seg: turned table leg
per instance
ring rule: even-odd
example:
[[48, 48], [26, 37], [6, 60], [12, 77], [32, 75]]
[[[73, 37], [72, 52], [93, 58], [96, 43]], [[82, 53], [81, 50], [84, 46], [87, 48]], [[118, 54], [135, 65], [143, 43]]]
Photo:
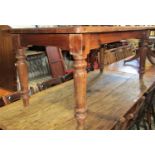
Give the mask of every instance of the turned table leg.
[[140, 78], [142, 78], [145, 71], [145, 64], [146, 60], [147, 52], [149, 49], [147, 40], [142, 40], [140, 46], [140, 50], [139, 48], [140, 52], [139, 51], [140, 58], [140, 62], [139, 66], [140, 64], [139, 69], [139, 74]]
[[75, 68], [74, 75], [74, 80], [75, 96], [75, 100], [76, 104], [75, 111], [75, 116], [77, 120], [77, 129], [83, 129], [86, 127], [84, 126], [87, 112], [86, 99], [86, 91], [87, 79], [87, 75], [86, 68], [87, 64], [85, 58], [82, 56], [74, 56], [74, 70]]
[[138, 50], [136, 51], [136, 55], [133, 57], [129, 59], [124, 61], [124, 63], [134, 60], [138, 58], [140, 58], [139, 67], [139, 74], [140, 80], [142, 78], [145, 71], [145, 65], [147, 54], [147, 53], [149, 50], [148, 44], [148, 40], [146, 39], [144, 39], [140, 41], [140, 46]]
[[17, 52], [16, 59], [17, 57], [17, 61], [16, 65], [19, 78], [19, 80], [21, 88], [21, 94], [23, 101], [24, 106], [28, 106], [29, 104], [29, 96], [28, 81], [28, 68], [26, 62], [26, 57], [24, 53], [24, 49], [19, 49]]
[[138, 59], [140, 56], [140, 52], [138, 48], [136, 51], [136, 54], [132, 57], [130, 59], [124, 60], [124, 64], [125, 63]]
[[100, 51], [99, 60], [100, 58], [100, 73], [103, 73], [104, 67], [104, 60], [105, 52], [105, 48], [101, 48]]

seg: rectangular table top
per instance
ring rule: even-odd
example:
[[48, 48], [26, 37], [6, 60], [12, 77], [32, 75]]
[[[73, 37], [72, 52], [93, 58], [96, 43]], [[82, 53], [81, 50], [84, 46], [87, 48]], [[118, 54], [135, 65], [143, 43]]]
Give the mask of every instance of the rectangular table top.
[[60, 27], [43, 28], [20, 28], [12, 29], [11, 32], [16, 34], [25, 34], [23, 33], [29, 34], [27, 33], [33, 34], [37, 33], [39, 34], [43, 33], [60, 34], [77, 34], [81, 33], [86, 34], [93, 33], [97, 33], [114, 32], [130, 31], [134, 31], [151, 30], [155, 30], [155, 27], [153, 26], [62, 26]]
[[[148, 63], [147, 62], [146, 71], [143, 80], [139, 81], [139, 76], [136, 70], [138, 67], [136, 61], [131, 62], [128, 66], [123, 66], [123, 61], [113, 64], [106, 68], [103, 74], [101, 74], [97, 71], [91, 72], [88, 77], [87, 97], [88, 109], [88, 113], [86, 121], [86, 129], [112, 129], [119, 119], [126, 114], [143, 95], [147, 90], [151, 87], [155, 80], [155, 67]], [[30, 102], [30, 106], [26, 108], [22, 107], [22, 102], [21, 100], [7, 106], [0, 108], [0, 128], [5, 129], [65, 129], [76, 129], [76, 121], [74, 117], [74, 105], [73, 80], [65, 83], [41, 92], [31, 97]]]

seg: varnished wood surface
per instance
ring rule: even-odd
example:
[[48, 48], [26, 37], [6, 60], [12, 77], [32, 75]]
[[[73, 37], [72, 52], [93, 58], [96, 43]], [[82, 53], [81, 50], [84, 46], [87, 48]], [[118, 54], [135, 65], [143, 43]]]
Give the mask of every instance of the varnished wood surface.
[[[93, 49], [100, 48], [102, 44], [109, 43], [126, 39], [136, 38], [141, 40], [141, 45], [139, 51], [140, 61], [139, 74], [141, 79], [145, 71], [145, 63], [146, 55], [148, 50], [148, 40], [151, 30], [155, 30], [155, 27], [133, 27], [129, 26], [127, 27], [107, 26], [109, 27], [101, 26], [74, 26], [70, 27], [62, 27], [43, 29], [14, 29], [10, 31], [17, 39], [17, 45], [18, 43], [17, 49], [29, 46], [29, 45], [48, 46], [56, 46], [62, 49], [70, 51], [74, 58], [74, 68], [75, 72], [74, 77], [74, 84], [75, 100], [76, 104], [75, 109], [75, 115], [77, 120], [77, 124], [78, 124], [77, 128], [84, 129], [86, 124], [84, 122], [87, 114], [86, 87], [87, 75], [85, 71], [86, 64], [85, 61], [92, 48]], [[22, 53], [17, 50], [18, 61], [17, 64], [18, 72], [22, 91], [23, 95], [23, 100], [26, 105], [29, 105], [28, 88], [28, 80], [25, 79], [28, 75], [26, 63], [23, 51]]]
[[12, 41], [11, 34], [7, 32], [5, 32], [6, 30], [10, 30], [10, 27], [6, 25], [0, 25], [0, 87], [14, 91], [18, 90], [17, 89], [17, 84], [15, 63], [16, 62], [15, 53], [13, 50], [13, 46]]
[[129, 31], [146, 30], [155, 30], [155, 27], [151, 26], [143, 27], [145, 26], [124, 26], [126, 27], [120, 26], [72, 26], [68, 27], [66, 26], [64, 26], [62, 27], [43, 28], [26, 28], [14, 29], [10, 32], [15, 33], [24, 33], [22, 34], [27, 33], [32, 33], [30, 34], [37, 33], [65, 33], [63, 34], [67, 33], [68, 35], [68, 33], [72, 34], [79, 33], [97, 33], [106, 32], [125, 31]]
[[14, 92], [12, 92], [12, 91], [1, 88], [0, 89], [0, 97], [3, 96], [9, 95]]
[[[117, 63], [109, 66], [103, 74], [101, 74], [97, 71], [90, 73], [88, 77], [87, 98], [88, 108], [88, 112], [86, 122], [85, 129], [112, 129], [120, 118], [126, 114], [151, 86], [155, 80], [155, 68], [151, 64], [147, 63], [147, 71], [144, 76], [143, 80], [139, 80], [139, 77], [136, 68], [137, 64], [134, 62], [127, 68], [122, 66], [123, 62], [121, 61]], [[41, 92], [33, 96], [30, 100], [30, 106], [25, 108], [21, 106], [23, 101], [19, 101], [13, 104], [4, 107], [0, 109], [0, 128], [7, 129], [76, 129], [76, 121], [74, 118], [74, 105], [73, 80], [55, 87]]]

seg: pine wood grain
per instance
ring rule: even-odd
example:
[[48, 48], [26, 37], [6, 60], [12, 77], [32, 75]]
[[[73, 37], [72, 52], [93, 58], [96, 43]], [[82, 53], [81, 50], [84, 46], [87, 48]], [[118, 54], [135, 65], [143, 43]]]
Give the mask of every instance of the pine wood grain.
[[[155, 68], [148, 63], [147, 66], [147, 71], [144, 77], [143, 81], [139, 79], [138, 73], [134, 72], [129, 72], [129, 69], [125, 70], [119, 70], [122, 68], [126, 68], [122, 66], [122, 61], [112, 65], [112, 67], [109, 66], [103, 74], [101, 74], [97, 71], [90, 73], [88, 79], [87, 95], [88, 107], [88, 114], [86, 122], [86, 129], [111, 129], [115, 126], [119, 119], [125, 115], [136, 103], [151, 86], [155, 80]], [[22, 101], [19, 101], [13, 104], [4, 107], [0, 109], [0, 128], [7, 129], [62, 129], [76, 129], [76, 121], [74, 117], [73, 81], [70, 81], [50, 89], [41, 92], [33, 96], [30, 100], [30, 106], [26, 108], [22, 107]], [[137, 69], [131, 67], [133, 70]]]
[[14, 29], [10, 31], [13, 33], [31, 33], [29, 34], [35, 33], [33, 34], [38, 33], [61, 33], [65, 34], [65, 33], [69, 34], [68, 33], [72, 34], [73, 33], [91, 33], [108, 32], [113, 32], [118, 31], [116, 32], [126, 31], [130, 31], [145, 30], [149, 30], [147, 29], [154, 30], [155, 28], [155, 27], [151, 26], [123, 26], [125, 27], [121, 26], [73, 26], [67, 27], [69, 26], [65, 26], [61, 27], [45, 28], [30, 28]]

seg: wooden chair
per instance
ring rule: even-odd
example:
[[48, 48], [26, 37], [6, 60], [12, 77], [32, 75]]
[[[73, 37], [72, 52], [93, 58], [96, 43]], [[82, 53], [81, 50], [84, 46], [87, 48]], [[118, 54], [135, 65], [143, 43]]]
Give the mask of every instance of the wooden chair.
[[62, 78], [58, 77], [60, 78], [54, 78], [50, 80], [40, 83], [37, 84], [38, 90], [41, 91], [56, 85], [62, 83]]
[[146, 98], [146, 106], [147, 104], [146, 111], [146, 118], [148, 126], [151, 131], [152, 127], [152, 124], [151, 117], [153, 117], [154, 124], [155, 122], [155, 113], [154, 108], [155, 100], [154, 102], [155, 96], [155, 86], [154, 86], [145, 94]]
[[51, 76], [54, 78], [58, 78], [59, 80], [59, 77], [66, 77], [64, 76], [69, 77], [73, 74], [74, 69], [66, 69], [66, 67], [62, 53], [62, 52], [59, 48], [51, 46], [47, 46], [46, 49], [46, 51], [48, 59], [51, 72]]
[[18, 100], [20, 100], [21, 96], [22, 95], [18, 92], [16, 92], [9, 95], [5, 96], [2, 97], [4, 104], [5, 105], [7, 105], [14, 102]]
[[74, 72], [71, 72], [67, 74], [62, 77], [61, 76], [62, 82], [65, 82], [73, 79], [73, 76]]
[[62, 52], [59, 48], [51, 46], [47, 46], [46, 48], [47, 58], [48, 56], [49, 65], [51, 70], [51, 74], [53, 78], [59, 78], [61, 76], [65, 75], [65, 69], [66, 71], [64, 61], [63, 59]]
[[105, 53], [104, 61], [104, 65], [112, 64], [112, 63], [116, 62], [115, 52], [113, 51], [112, 53], [111, 50], [106, 50]]
[[[134, 107], [131, 108], [133, 109], [131, 109], [123, 116], [119, 119], [114, 129], [119, 130], [131, 130], [135, 128], [136, 125], [138, 130], [140, 129], [141, 122], [143, 121], [144, 116], [145, 112], [144, 114], [145, 104], [145, 96], [144, 96], [140, 98], [136, 103]], [[143, 125], [143, 126], [146, 130], [147, 128], [146, 123], [144, 120]]]
[[147, 57], [150, 62], [154, 65], [155, 65], [155, 36], [150, 36], [149, 41], [150, 49], [147, 53]]
[[139, 101], [136, 107], [136, 108], [135, 112], [128, 114], [128, 120], [130, 120], [130, 123], [127, 129], [130, 130], [135, 130], [135, 127], [137, 130], [141, 130], [139, 129], [144, 128], [145, 130], [149, 129], [147, 127], [146, 119], [144, 119], [145, 117], [146, 101], [145, 103], [146, 98], [144, 95], [141, 100], [142, 101]]
[[145, 102], [143, 107], [140, 110], [137, 118], [135, 122], [135, 124], [138, 130], [140, 130], [140, 128], [144, 128], [145, 130], [149, 129], [150, 131], [152, 128], [152, 122], [151, 118], [152, 116], [155, 123], [155, 114], [154, 107], [155, 91], [155, 86], [153, 85], [150, 89], [149, 91], [144, 94], [145, 98]]
[[145, 130], [149, 129], [147, 127], [146, 118], [145, 120], [146, 110], [145, 112], [146, 108], [146, 102], [145, 102], [139, 111], [137, 117], [135, 121], [135, 123], [137, 130], [140, 130], [140, 127], [145, 129]]
[[92, 52], [88, 55], [87, 62], [87, 71], [92, 71], [96, 69], [99, 69], [99, 59], [98, 58], [100, 50], [99, 49], [96, 49], [92, 50]]

